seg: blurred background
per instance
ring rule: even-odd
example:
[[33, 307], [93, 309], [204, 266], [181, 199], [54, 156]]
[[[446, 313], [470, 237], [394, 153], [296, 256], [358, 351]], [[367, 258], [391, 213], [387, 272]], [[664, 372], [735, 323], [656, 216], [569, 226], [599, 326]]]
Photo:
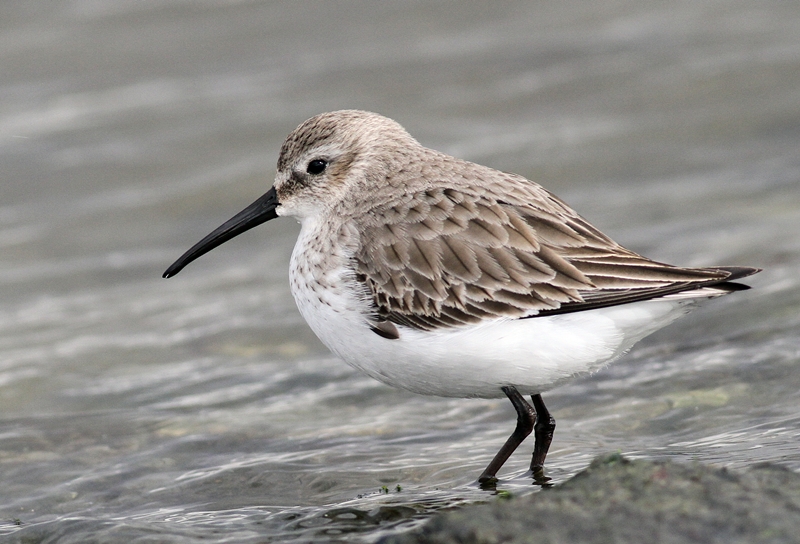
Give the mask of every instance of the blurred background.
[[[748, 265], [766, 269], [746, 282], [755, 288], [716, 301], [639, 344], [627, 357], [594, 376], [582, 377], [543, 396], [559, 424], [547, 464], [555, 484], [571, 477], [599, 453], [618, 451], [636, 458], [694, 460], [739, 469], [767, 460], [800, 471], [800, 339], [800, 6], [794, 1], [694, 0], [665, 3], [641, 0], [462, 3], [436, 2], [168, 0], [85, 0], [0, 2], [0, 537], [9, 542], [373, 541], [388, 532], [408, 530], [441, 508], [493, 498], [473, 482], [513, 428], [516, 416], [506, 400], [438, 399], [394, 390], [360, 375], [328, 353], [301, 320], [288, 289], [288, 261], [299, 227], [290, 220], [271, 222], [214, 251], [168, 282], [159, 276], [172, 260], [271, 186], [280, 143], [295, 126], [317, 112], [345, 108], [369, 109], [396, 119], [426, 146], [537, 180], [622, 244], [655, 259], [681, 265]], [[518, 495], [538, 490], [524, 476], [532, 443], [525, 443], [503, 469], [500, 487]]]

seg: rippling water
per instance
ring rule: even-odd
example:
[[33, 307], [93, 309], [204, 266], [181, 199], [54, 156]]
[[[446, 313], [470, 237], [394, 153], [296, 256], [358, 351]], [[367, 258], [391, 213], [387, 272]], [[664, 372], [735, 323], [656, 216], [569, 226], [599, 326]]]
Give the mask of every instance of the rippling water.
[[[421, 3], [74, 0], [48, 3], [25, 1], [0, 3], [0, 536], [12, 542], [366, 541], [417, 525], [435, 510], [494, 498], [473, 482], [511, 430], [515, 414], [507, 401], [426, 398], [390, 389], [356, 373], [328, 353], [300, 319], [288, 289], [288, 258], [298, 229], [291, 221], [273, 222], [218, 249], [169, 282], [159, 278], [163, 269], [192, 244], [268, 188], [281, 141], [299, 122], [320, 111], [349, 107], [374, 110], [396, 118], [427, 146], [537, 179], [626, 246], [660, 260], [686, 265], [735, 264], [766, 268], [748, 282], [755, 288], [717, 301], [639, 344], [629, 356], [596, 376], [581, 378], [544, 396], [559, 423], [547, 470], [556, 483], [568, 478], [601, 452], [618, 451], [637, 457], [690, 459], [738, 468], [768, 460], [800, 471], [800, 339], [800, 154], [800, 10], [794, 2], [549, 2], [503, 2], [475, 8], [454, 2]], [[524, 478], [529, 443], [507, 463], [500, 487], [519, 494], [536, 490]]]

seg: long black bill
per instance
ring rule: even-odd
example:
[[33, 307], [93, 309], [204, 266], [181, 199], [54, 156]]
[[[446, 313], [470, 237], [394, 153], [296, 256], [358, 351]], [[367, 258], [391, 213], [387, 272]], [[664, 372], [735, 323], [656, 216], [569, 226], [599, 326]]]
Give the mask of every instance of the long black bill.
[[163, 278], [169, 278], [175, 275], [191, 262], [220, 245], [242, 233], [265, 222], [278, 217], [275, 209], [279, 205], [274, 187], [257, 200], [205, 237], [186, 252], [169, 267], [163, 274]]

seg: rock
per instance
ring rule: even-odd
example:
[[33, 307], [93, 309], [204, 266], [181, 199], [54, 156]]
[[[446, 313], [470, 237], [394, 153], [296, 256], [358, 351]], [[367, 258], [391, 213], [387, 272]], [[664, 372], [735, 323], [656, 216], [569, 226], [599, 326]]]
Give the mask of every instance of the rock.
[[435, 516], [424, 526], [414, 531], [385, 538], [382, 544], [435, 543], [483, 544], [506, 543], [566, 544], [587, 543], [641, 544], [726, 543], [800, 543], [800, 475], [775, 465], [756, 465], [741, 473], [697, 464], [629, 460], [616, 453], [596, 458], [588, 468], [561, 485], [524, 497], [469, 507]]

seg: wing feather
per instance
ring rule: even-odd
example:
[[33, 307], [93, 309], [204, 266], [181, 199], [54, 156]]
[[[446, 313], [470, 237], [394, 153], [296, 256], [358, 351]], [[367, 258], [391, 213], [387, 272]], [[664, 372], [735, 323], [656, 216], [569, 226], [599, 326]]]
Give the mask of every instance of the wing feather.
[[724, 269], [676, 267], [652, 261], [616, 244], [542, 187], [509, 174], [505, 195], [494, 194], [475, 185], [422, 190], [380, 205], [360, 217], [361, 243], [353, 258], [356, 275], [372, 296], [378, 319], [423, 330], [457, 327], [499, 317], [522, 318], [624, 303], [722, 282], [733, 273]]

